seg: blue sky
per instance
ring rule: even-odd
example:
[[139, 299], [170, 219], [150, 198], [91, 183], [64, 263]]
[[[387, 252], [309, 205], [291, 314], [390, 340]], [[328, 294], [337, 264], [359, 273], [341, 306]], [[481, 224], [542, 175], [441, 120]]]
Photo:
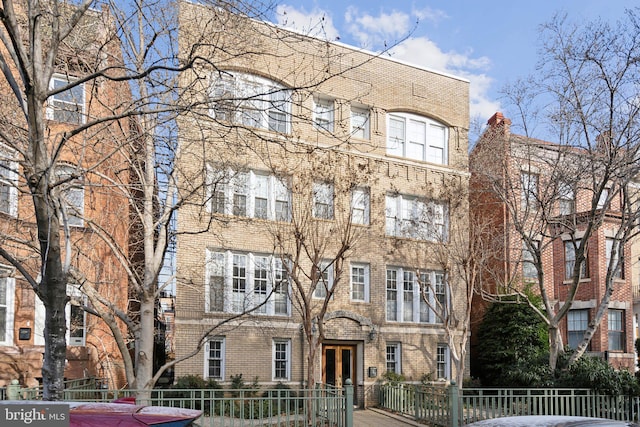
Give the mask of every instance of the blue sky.
[[499, 91], [507, 83], [535, 72], [540, 24], [547, 22], [557, 12], [566, 12], [571, 20], [588, 21], [600, 18], [613, 23], [623, 17], [625, 9], [640, 6], [638, 0], [539, 0], [535, 1], [513, 0], [465, 0], [354, 0], [292, 1], [279, 2], [273, 19], [280, 24], [317, 35], [325, 33], [329, 39], [374, 51], [382, 50], [385, 45], [394, 45], [408, 35], [407, 39], [395, 46], [390, 53], [394, 57], [428, 68], [464, 77], [470, 81], [471, 115], [486, 121], [495, 111], [502, 111], [509, 118], [509, 111], [501, 104]]

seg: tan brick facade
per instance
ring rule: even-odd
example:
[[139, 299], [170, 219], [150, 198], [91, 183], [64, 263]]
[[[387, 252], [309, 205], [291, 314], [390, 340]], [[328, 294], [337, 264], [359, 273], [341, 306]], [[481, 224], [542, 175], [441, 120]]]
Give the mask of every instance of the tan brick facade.
[[[370, 196], [368, 225], [353, 225], [357, 237], [347, 259], [349, 265], [365, 265], [368, 269], [368, 300], [361, 301], [351, 298], [349, 274], [336, 291], [324, 320], [325, 338], [323, 349], [344, 346], [352, 352], [354, 367], [353, 377], [360, 406], [373, 401], [375, 384], [386, 370], [386, 352], [388, 344], [400, 344], [401, 372], [408, 380], [419, 381], [423, 375], [436, 376], [436, 348], [446, 340], [438, 323], [387, 321], [386, 275], [388, 267], [439, 270], [441, 265], [428, 256], [439, 243], [389, 236], [385, 229], [386, 196], [400, 194], [432, 200], [450, 200], [450, 188], [460, 189], [466, 195], [468, 176], [467, 134], [469, 119], [469, 82], [341, 45], [306, 37], [260, 23], [233, 20], [237, 27], [244, 25], [244, 43], [234, 39], [233, 48], [242, 53], [250, 41], [255, 54], [225, 57], [208, 51], [209, 59], [223, 71], [247, 73], [277, 82], [285, 88], [294, 88], [290, 129], [282, 134], [244, 127], [234, 128], [211, 119], [212, 110], [183, 117], [180, 123], [181, 163], [185, 175], [194, 186], [203, 179], [203, 165], [224, 165], [285, 177], [291, 188], [291, 210], [299, 217], [310, 212], [313, 181], [328, 181], [334, 186], [334, 219], [321, 221], [329, 249], [338, 247], [336, 230], [349, 218], [352, 188], [366, 187]], [[274, 234], [292, 229], [288, 222], [215, 214], [195, 202], [178, 216], [176, 316], [176, 358], [191, 351], [203, 332], [229, 315], [206, 309], [207, 285], [206, 251], [269, 255], [274, 252]], [[224, 337], [224, 383], [240, 372], [248, 383], [255, 378], [264, 385], [278, 382], [273, 373], [273, 339], [287, 339], [290, 344], [290, 376], [287, 383], [299, 386], [305, 377], [305, 342], [301, 334], [300, 319], [293, 305], [288, 316], [264, 315], [245, 316], [212, 332], [211, 336]], [[387, 148], [389, 114], [394, 112], [428, 118], [446, 129], [445, 163], [440, 164], [388, 155]], [[189, 46], [189, 27], [196, 33], [211, 20], [213, 11], [184, 3], [181, 12], [184, 46]], [[335, 105], [333, 133], [322, 132], [313, 126], [314, 97], [329, 97]], [[369, 138], [351, 138], [350, 118], [353, 108], [365, 108], [369, 115]], [[176, 378], [190, 373], [207, 376], [204, 350], [176, 366]], [[466, 228], [468, 209], [465, 196], [460, 208], [450, 208], [447, 229]], [[206, 97], [217, 74], [205, 65], [196, 72], [203, 82], [201, 92], [193, 93], [196, 98]], [[452, 310], [463, 310], [462, 303], [454, 298]], [[450, 287], [459, 286], [459, 278], [449, 277]], [[332, 73], [330, 79], [316, 79], [325, 72]], [[214, 42], [223, 46], [227, 41], [221, 36]], [[205, 232], [193, 232], [205, 229], [210, 218], [212, 226]], [[200, 152], [198, 140], [207, 141]], [[325, 368], [320, 356], [318, 370]]]

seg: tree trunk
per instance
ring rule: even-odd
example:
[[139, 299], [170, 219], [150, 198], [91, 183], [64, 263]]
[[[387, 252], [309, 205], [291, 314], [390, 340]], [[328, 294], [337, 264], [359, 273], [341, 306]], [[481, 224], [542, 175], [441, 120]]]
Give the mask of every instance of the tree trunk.
[[149, 403], [144, 401], [149, 399], [152, 386], [153, 370], [153, 357], [155, 332], [154, 325], [155, 317], [154, 313], [155, 307], [155, 303], [154, 299], [145, 294], [143, 299], [140, 303], [140, 324], [135, 357], [136, 361], [136, 375], [134, 388], [144, 392], [139, 392], [137, 398], [142, 403]]
[[548, 328], [550, 346], [549, 351], [549, 365], [552, 371], [556, 369], [559, 356], [563, 353], [563, 344], [559, 329], [557, 324], [551, 324]]
[[65, 308], [67, 301], [67, 275], [62, 263], [60, 227], [58, 212], [50, 196], [49, 179], [51, 163], [48, 157], [44, 127], [44, 102], [39, 102], [39, 97], [33, 93], [28, 97], [29, 121], [29, 143], [33, 169], [28, 171], [27, 181], [32, 197], [36, 219], [38, 238], [40, 243], [41, 279], [36, 294], [43, 302], [46, 317], [44, 329], [45, 349], [42, 370], [44, 400], [61, 400], [63, 396], [63, 384], [66, 355], [66, 329]]

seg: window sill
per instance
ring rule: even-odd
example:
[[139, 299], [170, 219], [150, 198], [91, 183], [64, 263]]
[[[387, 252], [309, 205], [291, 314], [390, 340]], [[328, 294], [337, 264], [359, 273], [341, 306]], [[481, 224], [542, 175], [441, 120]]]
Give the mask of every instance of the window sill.
[[[586, 283], [591, 281], [591, 278], [581, 278], [579, 281], [579, 283]], [[562, 283], [564, 285], [571, 285], [573, 282], [573, 280], [568, 280], [564, 279]]]

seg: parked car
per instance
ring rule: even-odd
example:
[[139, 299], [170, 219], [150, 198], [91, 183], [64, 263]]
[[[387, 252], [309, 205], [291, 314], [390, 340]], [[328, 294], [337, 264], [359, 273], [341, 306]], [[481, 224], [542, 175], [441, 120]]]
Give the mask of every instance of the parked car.
[[192, 426], [194, 421], [202, 415], [203, 411], [169, 407], [135, 405], [130, 402], [122, 403], [99, 403], [69, 402], [70, 427], [102, 427], [111, 426], [134, 427], [150, 426], [163, 427], [185, 427]]
[[609, 419], [585, 417], [565, 416], [513, 416], [511, 417], [504, 417], [485, 420], [472, 423], [465, 426], [470, 427], [640, 427], [640, 425], [632, 422], [609, 420]]

